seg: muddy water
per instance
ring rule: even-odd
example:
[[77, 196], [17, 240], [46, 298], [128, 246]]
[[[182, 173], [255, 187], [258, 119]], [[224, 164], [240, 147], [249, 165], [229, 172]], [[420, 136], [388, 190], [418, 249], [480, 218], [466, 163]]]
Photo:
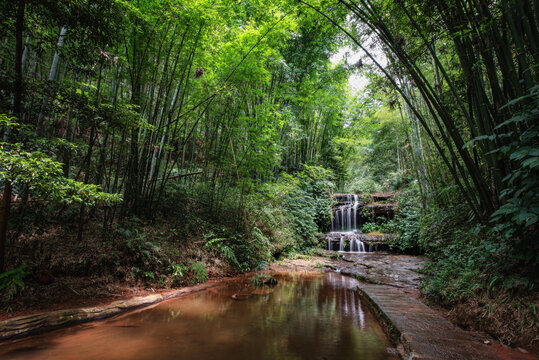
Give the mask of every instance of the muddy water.
[[335, 273], [317, 274], [276, 274], [279, 284], [271, 288], [254, 289], [249, 279], [227, 282], [223, 286], [162, 303], [156, 306], [103, 321], [64, 329], [45, 334], [0, 344], [0, 359], [213, 359], [257, 359], [359, 359], [370, 360], [395, 358], [385, 350], [391, 346], [373, 314], [354, 291], [355, 280]]

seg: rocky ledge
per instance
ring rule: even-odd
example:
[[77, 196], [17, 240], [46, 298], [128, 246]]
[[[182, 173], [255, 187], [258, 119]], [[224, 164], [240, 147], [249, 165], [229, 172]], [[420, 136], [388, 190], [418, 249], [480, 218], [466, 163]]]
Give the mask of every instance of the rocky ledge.
[[0, 340], [2, 340], [40, 333], [55, 329], [114, 316], [129, 310], [151, 305], [173, 298], [204, 290], [219, 285], [216, 283], [208, 283], [177, 290], [162, 294], [157, 294], [114, 302], [107, 305], [86, 308], [63, 310], [31, 315], [23, 316], [0, 322]]
[[375, 232], [364, 234], [359, 232], [357, 233], [345, 233], [335, 232], [321, 235], [321, 238], [327, 242], [331, 242], [331, 249], [338, 249], [342, 237], [346, 247], [352, 239], [362, 241], [365, 245], [367, 249], [370, 249], [370, 251], [385, 251], [389, 249], [388, 242], [396, 236], [393, 234], [387, 234]]

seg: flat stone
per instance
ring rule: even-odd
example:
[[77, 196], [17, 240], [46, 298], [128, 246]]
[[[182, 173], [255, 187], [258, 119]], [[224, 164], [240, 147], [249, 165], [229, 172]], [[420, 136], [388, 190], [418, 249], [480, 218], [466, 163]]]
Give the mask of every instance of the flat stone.
[[494, 348], [484, 344], [481, 340], [473, 337], [467, 332], [459, 328], [427, 306], [414, 298], [405, 294], [397, 288], [385, 285], [365, 284], [359, 284], [359, 290], [366, 295], [387, 318], [400, 333], [405, 350], [404, 359], [425, 359], [450, 360], [455, 359], [490, 360], [501, 359]]
[[173, 291], [163, 294], [156, 294], [113, 302], [107, 305], [84, 308], [55, 311], [18, 317], [0, 322], [0, 340], [13, 338], [40, 333], [55, 329], [100, 319], [111, 317], [127, 311], [146, 306], [152, 305], [165, 300], [215, 287], [217, 283], [208, 283]]
[[353, 264], [340, 269], [342, 274], [366, 280], [372, 283], [378, 283], [406, 289], [417, 290], [420, 284], [420, 276], [417, 271], [429, 261], [426, 257], [402, 255], [394, 255], [374, 253], [366, 253], [362, 254], [345, 254], [342, 259]]
[[358, 288], [365, 296], [383, 315], [394, 328], [398, 331], [402, 345], [400, 353], [404, 360], [499, 360], [508, 358], [499, 354], [495, 348], [487, 345], [473, 333], [461, 329], [417, 299], [409, 295], [405, 290], [415, 292], [419, 286], [419, 275], [416, 270], [420, 268], [429, 260], [422, 257], [380, 254], [352, 254], [344, 256], [344, 260], [365, 266], [346, 266], [340, 270], [342, 274], [360, 278], [368, 282], [360, 282]]

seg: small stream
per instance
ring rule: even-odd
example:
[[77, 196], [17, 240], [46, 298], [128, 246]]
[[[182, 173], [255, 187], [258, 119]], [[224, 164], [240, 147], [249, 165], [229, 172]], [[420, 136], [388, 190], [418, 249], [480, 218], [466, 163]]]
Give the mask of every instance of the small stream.
[[336, 273], [280, 273], [275, 275], [279, 283], [273, 287], [255, 288], [248, 278], [224, 282], [222, 286], [161, 303], [150, 308], [143, 309], [106, 320], [72, 327], [22, 339], [0, 343], [0, 358], [5, 360], [12, 359], [125, 359], [246, 359], [362, 359], [366, 360], [397, 359], [386, 350], [392, 346], [374, 315], [354, 290], [357, 284], [356, 280]]

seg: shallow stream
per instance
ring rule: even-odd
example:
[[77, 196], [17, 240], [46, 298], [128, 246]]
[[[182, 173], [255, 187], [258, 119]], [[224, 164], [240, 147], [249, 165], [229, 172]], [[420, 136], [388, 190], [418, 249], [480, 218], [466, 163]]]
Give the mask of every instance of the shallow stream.
[[279, 283], [273, 287], [255, 288], [248, 278], [225, 282], [220, 286], [106, 320], [76, 326], [22, 339], [0, 343], [0, 359], [207, 359], [272, 359], [361, 359], [366, 360], [397, 359], [386, 350], [392, 346], [374, 315], [354, 290], [357, 284], [354, 279], [335, 273], [285, 273], [274, 275]]

